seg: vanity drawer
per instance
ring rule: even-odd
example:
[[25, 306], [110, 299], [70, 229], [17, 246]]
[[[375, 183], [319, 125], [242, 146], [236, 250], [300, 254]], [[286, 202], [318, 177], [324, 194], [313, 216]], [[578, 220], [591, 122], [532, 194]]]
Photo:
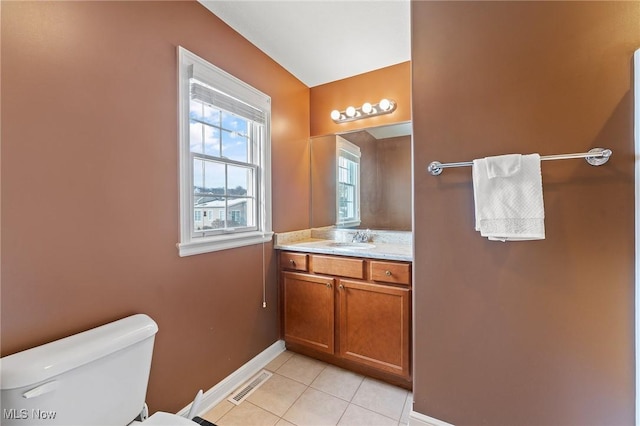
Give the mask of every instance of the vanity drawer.
[[411, 265], [407, 263], [376, 261], [370, 261], [370, 279], [373, 281], [401, 284], [405, 284], [409, 285], [411, 282]]
[[280, 265], [282, 269], [301, 271], [308, 271], [308, 255], [303, 253], [281, 252], [280, 255]]
[[346, 258], [340, 257], [320, 256], [314, 255], [312, 258], [312, 264], [313, 272], [315, 273], [339, 276], [360, 279], [364, 279], [364, 260], [360, 259]]

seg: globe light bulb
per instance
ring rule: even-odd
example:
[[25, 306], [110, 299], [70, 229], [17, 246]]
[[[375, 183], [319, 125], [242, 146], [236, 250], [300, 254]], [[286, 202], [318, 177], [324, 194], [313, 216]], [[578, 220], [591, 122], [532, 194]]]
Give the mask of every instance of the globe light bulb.
[[330, 114], [332, 119], [335, 121], [336, 121], [340, 118], [341, 114], [340, 111], [336, 110], [332, 110]]
[[356, 111], [355, 107], [351, 106], [350, 106], [346, 108], [346, 115], [351, 118], [352, 118], [356, 115]]
[[370, 114], [373, 110], [371, 103], [367, 102], [365, 102], [362, 106], [362, 112], [366, 114]]
[[385, 111], [388, 111], [391, 107], [391, 102], [387, 99], [382, 99], [379, 103], [380, 108]]

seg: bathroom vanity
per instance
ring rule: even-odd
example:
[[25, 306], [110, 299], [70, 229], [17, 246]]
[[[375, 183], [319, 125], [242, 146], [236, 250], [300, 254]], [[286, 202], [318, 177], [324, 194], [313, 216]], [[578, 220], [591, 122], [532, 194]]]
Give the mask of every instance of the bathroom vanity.
[[[398, 123], [394, 125], [315, 137], [310, 141], [311, 195], [310, 229], [276, 235], [275, 247], [278, 251], [281, 317], [281, 335], [288, 349], [354, 371], [410, 389], [412, 385], [411, 357], [412, 290], [411, 173], [411, 123]], [[349, 166], [355, 155], [359, 159], [353, 171]], [[344, 145], [356, 145], [357, 154]], [[355, 169], [359, 175], [356, 179], [351, 174]], [[343, 150], [348, 152], [341, 163]], [[372, 233], [361, 228], [373, 228]], [[355, 221], [351, 215], [357, 212]]]
[[387, 243], [361, 244], [320, 239], [307, 239], [300, 242], [277, 243], [282, 307], [282, 333], [288, 349], [410, 389], [411, 385], [411, 297], [412, 286], [410, 252], [410, 244]]

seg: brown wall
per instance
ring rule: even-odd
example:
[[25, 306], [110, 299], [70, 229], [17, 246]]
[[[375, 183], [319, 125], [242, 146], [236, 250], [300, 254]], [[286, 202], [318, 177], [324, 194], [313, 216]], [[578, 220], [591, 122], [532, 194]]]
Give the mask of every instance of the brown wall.
[[[310, 88], [311, 136], [319, 136], [359, 129], [411, 121], [411, 81], [410, 77], [411, 67], [410, 62], [405, 62], [377, 70]], [[335, 109], [343, 110], [350, 106], [360, 106], [366, 102], [375, 103], [384, 98], [391, 99], [397, 101], [397, 108], [393, 113], [345, 123], [335, 123], [330, 117], [330, 112]]]
[[384, 214], [377, 216], [379, 223], [375, 228], [382, 229], [403, 230], [410, 231], [412, 227], [411, 157], [411, 136], [401, 136], [378, 140], [377, 146], [380, 175], [380, 190], [382, 200], [380, 204]]
[[[410, 231], [412, 214], [411, 195], [411, 136], [406, 136], [377, 139], [364, 130], [341, 135], [347, 140], [361, 147], [361, 228]], [[312, 191], [317, 187], [312, 183]]]
[[[412, 2], [412, 93], [414, 125], [415, 275], [414, 410], [457, 425], [634, 425], [634, 227], [633, 194], [634, 189], [632, 54], [640, 45], [640, 2]], [[424, 171], [431, 161], [453, 162], [513, 152], [551, 154], [582, 152], [598, 145], [613, 149], [613, 158], [603, 167], [591, 167], [581, 160], [545, 162], [542, 166], [547, 238], [543, 241], [506, 243], [488, 241], [475, 232], [470, 168], [449, 169], [437, 178]]]
[[315, 137], [311, 139], [310, 155], [311, 163], [311, 208], [310, 227], [319, 227], [332, 226], [336, 224], [336, 190], [336, 163], [337, 159], [336, 150], [336, 136], [332, 135]]
[[271, 246], [266, 245], [267, 309], [262, 309], [262, 264], [262, 246], [252, 246], [179, 259], [175, 245], [179, 237], [178, 210], [176, 48], [180, 44], [272, 97], [273, 224], [276, 232], [307, 228], [309, 217], [309, 89], [196, 2], [2, 2], [2, 28], [2, 269], [1, 332], [3, 356], [138, 312], [148, 313], [159, 325], [148, 394], [149, 409], [175, 411], [188, 404], [199, 388], [207, 390], [278, 339], [276, 281]]

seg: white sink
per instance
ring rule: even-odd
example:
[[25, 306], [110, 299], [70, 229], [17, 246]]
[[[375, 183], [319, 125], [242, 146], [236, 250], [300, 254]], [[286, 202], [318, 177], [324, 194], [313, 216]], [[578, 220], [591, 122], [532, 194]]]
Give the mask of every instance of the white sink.
[[337, 242], [334, 241], [327, 243], [327, 246], [338, 250], [352, 250], [354, 249], [359, 250], [375, 248], [376, 246], [370, 243], [348, 242]]

